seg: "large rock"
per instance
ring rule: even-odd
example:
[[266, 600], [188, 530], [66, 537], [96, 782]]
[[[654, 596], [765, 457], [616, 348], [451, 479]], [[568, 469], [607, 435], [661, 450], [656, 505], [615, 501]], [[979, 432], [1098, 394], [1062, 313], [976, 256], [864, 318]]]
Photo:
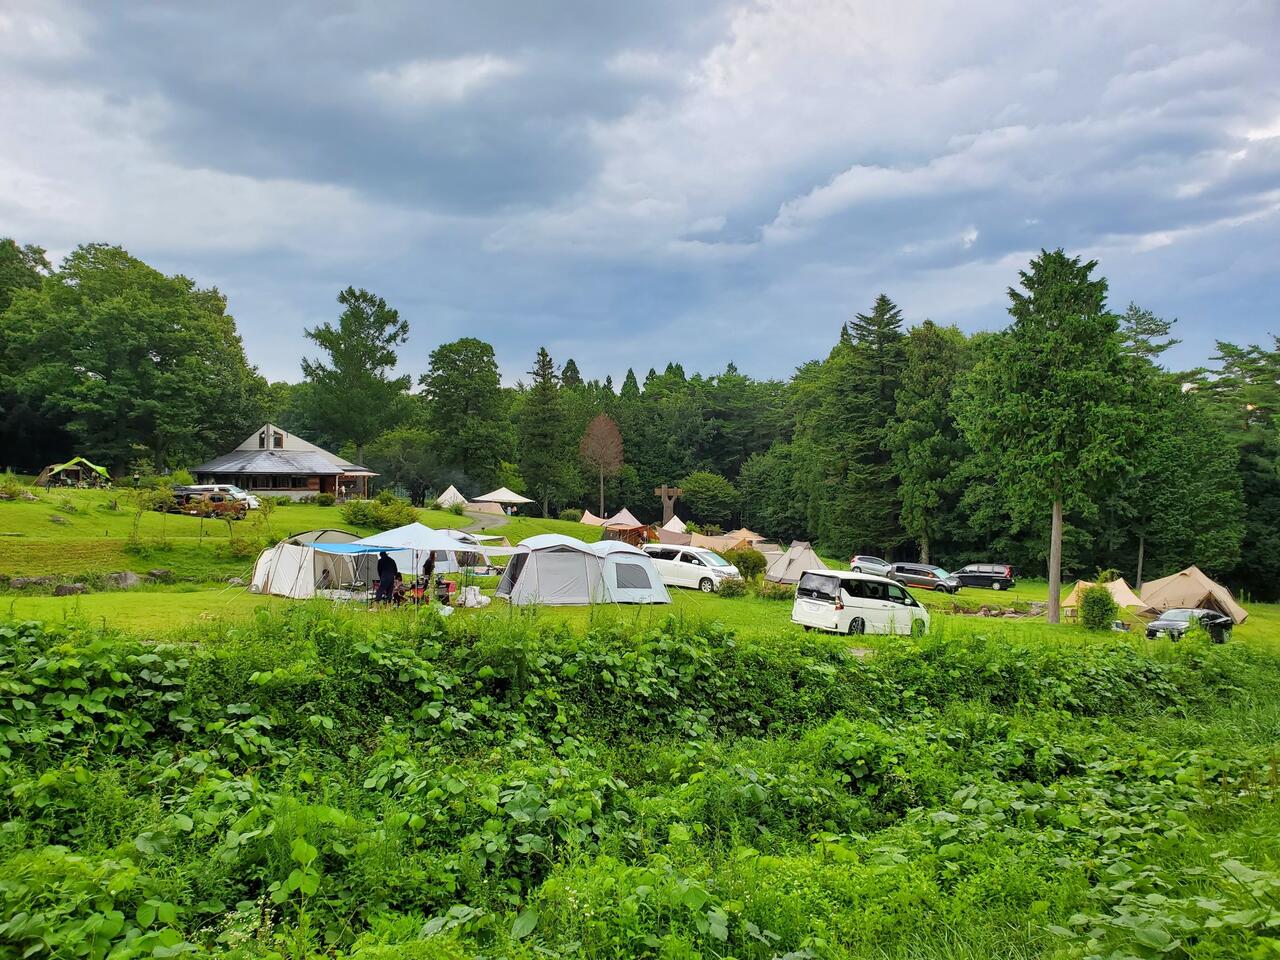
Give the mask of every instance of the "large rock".
[[71, 583], [67, 584], [59, 584], [54, 587], [53, 596], [65, 596], [81, 594], [87, 592], [87, 586], [82, 583]]
[[163, 582], [170, 582], [175, 578], [172, 570], [161, 568], [148, 570], [147, 575], [152, 580]]
[[130, 589], [142, 585], [143, 579], [138, 575], [131, 571], [122, 571], [106, 575], [105, 580], [108, 586], [117, 589]]
[[245, 585], [245, 580], [239, 577], [234, 576], [228, 578], [227, 581], [228, 584], [234, 586], [241, 586]]
[[8, 582], [11, 589], [19, 590], [23, 589], [45, 587], [52, 585], [54, 581], [53, 577], [45, 576], [39, 576], [35, 577], [17, 577], [13, 578]]

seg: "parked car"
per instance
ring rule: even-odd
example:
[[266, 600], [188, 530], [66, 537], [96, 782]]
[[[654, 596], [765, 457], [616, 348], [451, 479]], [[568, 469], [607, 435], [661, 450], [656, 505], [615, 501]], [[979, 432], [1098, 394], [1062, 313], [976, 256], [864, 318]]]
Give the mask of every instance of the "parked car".
[[1006, 564], [975, 563], [969, 564], [954, 572], [955, 578], [964, 586], [984, 587], [996, 590], [1012, 589], [1017, 583], [1013, 568]]
[[798, 582], [792, 612], [792, 621], [808, 630], [815, 629], [844, 634], [891, 633], [914, 635], [927, 631], [930, 623], [929, 613], [902, 585], [888, 578], [839, 570], [817, 569], [804, 572]]
[[957, 593], [962, 583], [953, 575], [942, 568], [926, 564], [894, 563], [889, 577], [909, 587], [914, 587], [941, 592]]
[[888, 578], [892, 570], [892, 566], [889, 562], [873, 556], [861, 555], [853, 555], [850, 560], [850, 571], [855, 572], [866, 573]]
[[737, 568], [722, 557], [710, 550], [704, 548], [663, 544], [645, 544], [642, 549], [652, 558], [655, 568], [666, 585], [699, 589], [706, 594], [717, 591], [723, 580], [742, 577]]
[[174, 490], [173, 506], [160, 508], [193, 516], [238, 519], [243, 519], [247, 511], [247, 504], [227, 493], [191, 491], [180, 488]]
[[261, 506], [258, 498], [239, 487], [232, 484], [194, 484], [174, 488], [176, 493], [180, 491], [194, 493], [221, 493], [231, 495], [234, 499], [245, 502], [247, 509], [257, 509]]
[[1232, 618], [1215, 610], [1200, 608], [1176, 608], [1165, 611], [1155, 620], [1147, 624], [1146, 635], [1148, 639], [1166, 638], [1172, 641], [1178, 641], [1196, 621], [1208, 632], [1213, 642], [1222, 643], [1229, 640], [1233, 623]]

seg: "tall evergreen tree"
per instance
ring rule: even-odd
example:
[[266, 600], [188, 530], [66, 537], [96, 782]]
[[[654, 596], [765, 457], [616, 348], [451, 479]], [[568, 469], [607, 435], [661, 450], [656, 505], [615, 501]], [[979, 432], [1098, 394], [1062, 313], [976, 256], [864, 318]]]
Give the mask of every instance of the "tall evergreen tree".
[[931, 545], [957, 508], [961, 485], [959, 466], [968, 451], [950, 411], [951, 394], [965, 367], [967, 355], [965, 337], [956, 327], [940, 327], [927, 320], [906, 335], [901, 381], [895, 396], [895, 415], [887, 434], [901, 506], [901, 524], [905, 533], [917, 541], [921, 562], [929, 563]]
[[561, 372], [561, 382], [563, 386], [568, 389], [574, 389], [583, 386], [583, 381], [578, 367], [574, 359], [570, 358], [564, 365]]
[[327, 322], [304, 333], [328, 354], [328, 361], [303, 359], [301, 368], [313, 388], [314, 417], [330, 435], [354, 445], [357, 462], [363, 458], [364, 445], [397, 422], [403, 415], [405, 396], [412, 379], [408, 376], [391, 377], [397, 361], [396, 347], [408, 341], [408, 325], [384, 299], [365, 290], [348, 287], [336, 297], [343, 308], [336, 327]]
[[958, 412], [962, 430], [971, 446], [996, 453], [993, 464], [1013, 506], [1023, 517], [1050, 514], [1048, 620], [1059, 621], [1064, 511], [1092, 509], [1102, 488], [1121, 473], [1131, 457], [1134, 426], [1127, 410], [1128, 399], [1117, 318], [1106, 310], [1106, 279], [1091, 277], [1097, 261], [1084, 262], [1060, 251], [1042, 251], [1020, 275], [1022, 290], [1009, 288], [1011, 324], [969, 376]]
[[499, 485], [500, 465], [512, 456], [512, 435], [495, 355], [491, 345], [476, 338], [468, 337], [440, 345], [430, 354], [428, 370], [420, 379], [427, 410], [427, 424], [434, 435], [440, 462], [451, 469], [460, 483], [476, 487], [470, 494], [477, 495]]
[[553, 361], [545, 348], [539, 348], [533, 369], [529, 373], [532, 379], [519, 412], [520, 471], [530, 494], [540, 502], [543, 516], [549, 516], [550, 502], [560, 496], [569, 484], [573, 468], [572, 453], [564, 426], [564, 415], [559, 394], [558, 378]]

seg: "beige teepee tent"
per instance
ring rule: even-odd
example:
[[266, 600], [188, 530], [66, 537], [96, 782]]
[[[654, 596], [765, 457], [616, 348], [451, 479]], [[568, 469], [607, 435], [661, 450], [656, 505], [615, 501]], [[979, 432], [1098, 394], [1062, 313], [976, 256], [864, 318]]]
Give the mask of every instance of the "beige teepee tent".
[[1238, 625], [1247, 619], [1247, 611], [1237, 603], [1227, 589], [1209, 578], [1194, 565], [1173, 575], [1150, 582], [1142, 586], [1141, 595], [1143, 601], [1159, 612], [1175, 608], [1192, 608], [1215, 609], [1231, 617]]
[[790, 584], [797, 583], [804, 571], [812, 569], [826, 569], [826, 566], [813, 550], [809, 542], [801, 541], [793, 541], [787, 551], [772, 562], [766, 570], [765, 579], [774, 582]]
[[597, 526], [601, 526], [605, 525], [605, 519], [595, 515], [588, 509], [584, 509], [580, 522], [586, 525]]
[[456, 504], [460, 504], [465, 507], [467, 503], [465, 498], [455, 486], [450, 485], [440, 494], [436, 498], [436, 502], [442, 509], [446, 509]]
[[[1121, 578], [1104, 584], [1119, 607], [1142, 617], [1152, 618], [1159, 613], [1136, 595], [1125, 580]], [[1078, 609], [1084, 592], [1095, 584], [1089, 581], [1078, 580], [1074, 586], [1069, 596], [1062, 601], [1062, 607]]]

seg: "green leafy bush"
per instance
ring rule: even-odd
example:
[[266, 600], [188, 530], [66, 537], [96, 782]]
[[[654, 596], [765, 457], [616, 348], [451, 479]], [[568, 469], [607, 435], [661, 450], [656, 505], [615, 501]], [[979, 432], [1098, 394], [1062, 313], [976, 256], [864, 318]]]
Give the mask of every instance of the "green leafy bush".
[[565, 508], [560, 511], [558, 517], [560, 520], [568, 522], [580, 522], [583, 516], [583, 510], [576, 508]]
[[322, 507], [333, 507], [336, 503], [336, 498], [334, 494], [325, 492], [326, 493], [320, 493], [315, 496], [315, 504]]
[[1118, 605], [1105, 585], [1096, 583], [1083, 591], [1080, 600], [1080, 621], [1087, 629], [1098, 630], [1109, 629], [1119, 610]]
[[753, 585], [753, 591], [760, 599], [792, 602], [795, 598], [795, 586], [761, 579]]
[[744, 548], [735, 550], [726, 551], [723, 557], [736, 567], [745, 579], [753, 580], [762, 575], [767, 567], [767, 561], [763, 553], [751, 548]]
[[355, 526], [386, 530], [412, 523], [417, 519], [417, 512], [408, 501], [383, 492], [376, 500], [347, 500], [341, 508], [341, 515], [346, 522]]
[[740, 577], [730, 577], [721, 580], [718, 589], [718, 593], [724, 597], [740, 597], [747, 595], [747, 584], [745, 580]]
[[187, 486], [195, 484], [195, 478], [190, 471], [184, 468], [180, 468], [170, 473], [170, 479], [175, 486]]
[[450, 505], [447, 512], [460, 517], [465, 515], [465, 504], [460, 502], [455, 502]]

